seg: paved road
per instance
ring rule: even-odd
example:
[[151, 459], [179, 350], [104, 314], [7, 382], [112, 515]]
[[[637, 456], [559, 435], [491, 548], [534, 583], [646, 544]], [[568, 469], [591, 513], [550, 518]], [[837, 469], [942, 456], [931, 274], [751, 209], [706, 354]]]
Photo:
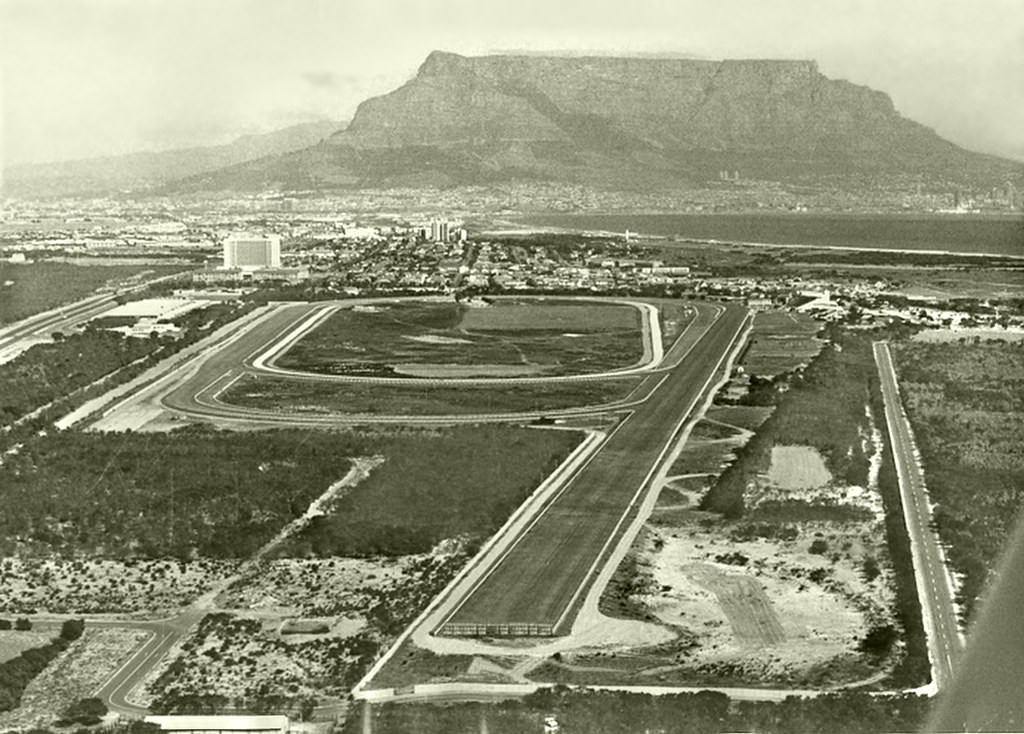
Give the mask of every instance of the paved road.
[[934, 683], [940, 691], [951, 683], [963, 652], [963, 645], [958, 626], [949, 578], [938, 539], [931, 526], [931, 512], [923, 474], [917, 459], [911, 427], [902, 406], [895, 370], [888, 346], [885, 342], [875, 342], [874, 353], [879, 371], [889, 433], [897, 470], [905, 519], [910, 539], [919, 599], [921, 603]]
[[56, 331], [63, 332], [110, 309], [115, 305], [113, 293], [91, 297], [55, 310], [33, 316], [3, 328], [0, 332], [0, 363], [10, 360], [39, 340], [48, 338]]
[[569, 631], [575, 609], [639, 503], [650, 480], [690, 414], [716, 374], [747, 318], [746, 309], [734, 305], [719, 311], [704, 305], [698, 317], [706, 321], [696, 342], [680, 341], [672, 352], [688, 354], [652, 394], [618, 425], [595, 456], [586, 463], [507, 551], [440, 628], [454, 633], [460, 625], [520, 624], [550, 626], [558, 633]]
[[39, 314], [34, 315], [15, 323], [0, 327], [0, 364], [13, 358], [40, 339], [47, 339], [56, 331], [66, 331], [103, 313], [116, 305], [115, 300], [119, 294], [129, 293], [149, 286], [150, 284], [177, 277], [177, 273], [149, 280], [114, 293], [95, 295], [73, 303]]
[[186, 635], [194, 624], [203, 616], [203, 612], [188, 611], [172, 619], [154, 622], [129, 622], [112, 620], [108, 621], [92, 620], [88, 621], [88, 626], [107, 626], [146, 629], [153, 634], [104, 685], [95, 695], [107, 703], [108, 707], [115, 712], [139, 716], [150, 713], [147, 709], [131, 702], [127, 698], [153, 668], [176, 643]]
[[[104, 615], [95, 617], [85, 615], [87, 629], [100, 627], [143, 630], [150, 633], [150, 637], [140, 645], [113, 675], [93, 695], [102, 699], [113, 712], [139, 716], [149, 714], [148, 709], [132, 703], [126, 698], [165, 654], [201, 619], [205, 612], [189, 609], [174, 617], [156, 620], [142, 620]], [[80, 615], [44, 615], [33, 618], [38, 622], [59, 624], [68, 618], [81, 618]]]
[[[566, 296], [563, 300], [610, 303], [637, 308], [641, 314], [641, 335], [644, 355], [633, 365], [599, 372], [562, 375], [534, 375], [513, 377], [468, 377], [416, 378], [416, 384], [471, 385], [483, 386], [506, 384], [512, 379], [521, 384], [558, 384], [570, 382], [600, 381], [615, 377], [642, 375], [654, 371], [664, 359], [661, 328], [657, 306], [642, 301], [607, 298]], [[341, 308], [387, 300], [419, 300], [416, 296], [386, 299], [365, 299], [347, 302], [324, 302], [310, 307], [309, 312], [296, 319], [295, 328], [265, 347], [261, 353], [245, 362], [246, 369], [253, 374], [264, 374], [307, 381], [385, 385], [410, 385], [410, 377], [371, 377], [313, 372], [279, 367], [276, 363], [290, 348]]]
[[[230, 405], [220, 400], [219, 395], [234, 381], [247, 374], [265, 371], [264, 361], [278, 352], [280, 346], [293, 342], [296, 327], [307, 321], [315, 323], [318, 313], [332, 304], [293, 304], [279, 307], [248, 329], [244, 335], [183, 369], [168, 389], [159, 398], [163, 405], [177, 413], [224, 423], [307, 426], [376, 423], [417, 424], [460, 423], [490, 421], [522, 421], [541, 416], [570, 417], [632, 407], [644, 401], [656, 382], [651, 381], [626, 400], [608, 404], [549, 411], [533, 411], [518, 413], [416, 416], [372, 414], [362, 415], [310, 414]], [[631, 374], [663, 376], [653, 362], [613, 373], [541, 378], [409, 379], [401, 378], [346, 377], [308, 373], [287, 373], [287, 379], [316, 381], [429, 387], [434, 385], [448, 387], [453, 384], [502, 385], [546, 382], [599, 381]], [[660, 349], [652, 349], [652, 357], [660, 358]], [[670, 353], [665, 362], [671, 365], [673, 357]], [[645, 341], [651, 340], [645, 328]], [[364, 302], [352, 300], [351, 305]]]

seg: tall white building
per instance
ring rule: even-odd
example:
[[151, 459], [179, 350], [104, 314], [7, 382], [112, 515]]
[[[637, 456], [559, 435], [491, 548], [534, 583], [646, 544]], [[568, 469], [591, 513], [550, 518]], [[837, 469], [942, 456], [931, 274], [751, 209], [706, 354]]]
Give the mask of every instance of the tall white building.
[[280, 267], [280, 236], [274, 235], [232, 234], [223, 241], [223, 268], [236, 268], [251, 269]]
[[448, 221], [435, 218], [430, 222], [430, 240], [436, 243], [443, 242], [449, 242], [452, 234], [451, 225]]

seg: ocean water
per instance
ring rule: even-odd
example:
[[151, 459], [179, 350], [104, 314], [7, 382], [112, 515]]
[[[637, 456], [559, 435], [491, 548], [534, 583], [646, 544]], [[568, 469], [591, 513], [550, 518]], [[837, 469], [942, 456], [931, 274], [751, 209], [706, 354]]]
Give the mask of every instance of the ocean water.
[[875, 249], [900, 249], [920, 251], [941, 251], [960, 254], [980, 254], [1024, 256], [1024, 216], [932, 215], [824, 215], [792, 214], [736, 215], [656, 214], [553, 214], [523, 217], [524, 224], [584, 231], [634, 232], [647, 235], [772, 244], [835, 246]]

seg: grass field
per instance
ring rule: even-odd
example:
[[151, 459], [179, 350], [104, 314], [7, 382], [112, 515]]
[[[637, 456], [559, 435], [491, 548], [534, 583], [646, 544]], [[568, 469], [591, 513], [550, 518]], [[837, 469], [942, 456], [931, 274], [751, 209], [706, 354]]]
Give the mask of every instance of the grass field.
[[503, 300], [489, 307], [472, 307], [452, 302], [394, 302], [363, 309], [343, 309], [328, 318], [276, 360], [280, 367], [334, 374], [371, 375], [402, 375], [404, 367], [432, 365], [435, 371], [445, 365], [473, 366], [484, 376], [492, 365], [502, 374], [502, 367], [517, 366], [522, 373], [551, 375], [594, 372], [632, 365], [642, 357], [641, 315], [634, 307], [596, 302], [585, 305], [554, 301], [543, 304]]
[[84, 298], [106, 285], [112, 285], [140, 276], [153, 277], [186, 270], [185, 266], [143, 265], [94, 266], [79, 266], [55, 263], [12, 264], [0, 262], [0, 324], [16, 321], [52, 308]]
[[0, 630], [0, 663], [18, 657], [23, 651], [46, 644], [53, 635], [45, 633], [30, 631]]
[[786, 446], [778, 445], [771, 448], [771, 463], [767, 476], [771, 483], [783, 489], [795, 490], [822, 486], [831, 480], [831, 476], [821, 456], [815, 449], [805, 446]]
[[545, 411], [611, 402], [626, 397], [639, 383], [641, 378], [623, 378], [598, 382], [580, 382], [560, 384], [441, 387], [427, 386], [411, 381], [408, 387], [399, 385], [345, 384], [291, 380], [249, 375], [236, 382], [220, 397], [224, 402], [247, 407], [308, 413], [431, 415]]
[[670, 469], [670, 475], [717, 473], [733, 459], [737, 443], [729, 440], [696, 440], [690, 439]]
[[724, 406], [714, 405], [708, 411], [706, 415], [708, 419], [717, 421], [749, 430], [754, 430], [759, 426], [770, 416], [772, 411], [772, 407], [738, 405], [732, 406]]
[[749, 374], [770, 377], [787, 372], [810, 361], [821, 349], [823, 341], [813, 338], [820, 328], [820, 324], [804, 314], [781, 311], [769, 311], [756, 313], [748, 347], [740, 363]]
[[637, 327], [637, 317], [635, 309], [615, 304], [607, 304], [599, 302], [580, 303], [530, 300], [522, 301], [507, 301], [503, 300], [488, 308], [470, 308], [465, 311], [458, 328], [473, 331], [541, 331], [556, 330], [574, 332], [600, 332], [622, 329], [628, 330]]

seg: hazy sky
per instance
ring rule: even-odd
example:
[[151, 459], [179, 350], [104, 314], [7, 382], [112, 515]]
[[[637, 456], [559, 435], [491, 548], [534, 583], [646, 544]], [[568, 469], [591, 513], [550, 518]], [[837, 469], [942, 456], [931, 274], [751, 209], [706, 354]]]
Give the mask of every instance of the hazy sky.
[[1024, 0], [0, 0], [0, 95], [2, 155], [8, 163], [76, 158], [102, 154], [224, 142], [244, 133], [266, 131], [313, 119], [348, 120], [362, 99], [391, 90], [412, 76], [428, 52], [437, 48], [471, 55], [513, 49], [638, 53], [675, 52], [713, 58], [814, 58], [824, 74], [888, 91], [899, 111], [965, 147], [1024, 159]]

